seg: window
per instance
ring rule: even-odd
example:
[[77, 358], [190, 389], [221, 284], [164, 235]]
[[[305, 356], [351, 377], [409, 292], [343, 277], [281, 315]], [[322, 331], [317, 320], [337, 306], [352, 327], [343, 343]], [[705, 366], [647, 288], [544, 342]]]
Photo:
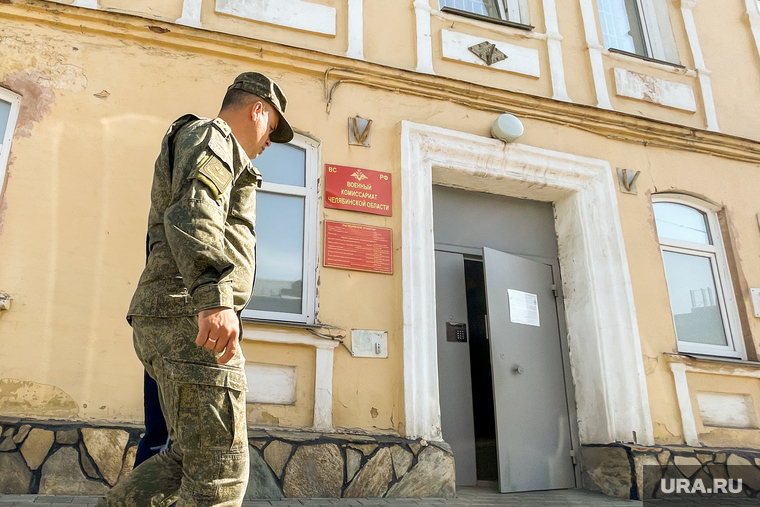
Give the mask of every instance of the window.
[[732, 357], [744, 357], [738, 313], [717, 218], [713, 210], [700, 201], [683, 197], [667, 197], [657, 197], [653, 205], [657, 231], [660, 244], [679, 351], [683, 352]]
[[528, 0], [439, 0], [439, 5], [441, 9], [447, 8], [453, 10], [469, 13], [489, 18], [527, 25], [530, 24], [528, 5]]
[[9, 155], [20, 104], [20, 96], [4, 88], [0, 88], [0, 192], [2, 191], [8, 159]]
[[287, 144], [272, 144], [253, 162], [263, 175], [264, 181], [257, 195], [257, 217], [256, 224], [257, 246], [257, 268], [253, 296], [242, 314], [243, 318], [311, 324], [315, 323], [318, 218], [317, 207], [317, 176], [319, 164], [319, 143], [297, 133], [294, 140]]
[[675, 42], [669, 20], [667, 0], [597, 0], [605, 48], [618, 50], [672, 63], [679, 63]]

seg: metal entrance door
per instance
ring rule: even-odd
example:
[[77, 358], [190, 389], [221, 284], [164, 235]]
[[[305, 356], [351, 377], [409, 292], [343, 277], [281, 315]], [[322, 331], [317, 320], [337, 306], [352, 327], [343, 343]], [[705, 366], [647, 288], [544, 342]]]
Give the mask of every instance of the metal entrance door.
[[464, 261], [463, 254], [435, 251], [436, 271], [436, 306], [437, 316], [439, 388], [440, 395], [442, 432], [444, 439], [452, 448], [455, 459], [456, 482], [458, 486], [474, 486], [476, 482], [476, 467], [470, 356], [467, 328], [467, 311]]
[[575, 487], [574, 473], [571, 455], [571, 437], [555, 296], [552, 289], [553, 279], [551, 266], [484, 247], [485, 281], [493, 374], [500, 491], [505, 492], [569, 488]]

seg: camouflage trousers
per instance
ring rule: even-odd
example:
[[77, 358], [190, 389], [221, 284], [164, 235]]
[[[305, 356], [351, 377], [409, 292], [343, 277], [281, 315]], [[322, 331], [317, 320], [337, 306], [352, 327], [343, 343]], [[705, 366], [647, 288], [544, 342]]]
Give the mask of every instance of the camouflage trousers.
[[133, 316], [132, 320], [134, 347], [148, 374], [157, 381], [162, 409], [172, 442], [170, 447], [139, 465], [98, 503], [98, 507], [165, 507], [177, 500], [177, 507], [240, 506], [247, 487], [249, 467], [245, 405], [246, 381], [241, 350], [225, 365], [218, 365], [216, 361], [220, 354], [194, 344], [198, 332], [197, 317], [157, 318]]

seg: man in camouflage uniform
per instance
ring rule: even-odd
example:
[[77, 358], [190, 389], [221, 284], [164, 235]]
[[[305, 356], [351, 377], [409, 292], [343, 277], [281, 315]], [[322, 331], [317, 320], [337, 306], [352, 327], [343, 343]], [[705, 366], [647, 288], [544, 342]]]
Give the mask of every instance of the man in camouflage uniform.
[[148, 228], [149, 257], [127, 314], [133, 329], [135, 351], [149, 375], [157, 381], [162, 409], [173, 444], [165, 451], [147, 460], [111, 490], [98, 506], [167, 506], [176, 500], [179, 506], [240, 506], [246, 490], [249, 466], [245, 404], [246, 381], [243, 356], [238, 343], [240, 328], [239, 314], [251, 296], [255, 267], [255, 193], [262, 177], [250, 162], [272, 142], [289, 142], [294, 133], [283, 115], [287, 101], [279, 86], [264, 75], [250, 72], [239, 75], [228, 89], [218, 117], [212, 120], [186, 114], [172, 124], [164, 138], [154, 172]]

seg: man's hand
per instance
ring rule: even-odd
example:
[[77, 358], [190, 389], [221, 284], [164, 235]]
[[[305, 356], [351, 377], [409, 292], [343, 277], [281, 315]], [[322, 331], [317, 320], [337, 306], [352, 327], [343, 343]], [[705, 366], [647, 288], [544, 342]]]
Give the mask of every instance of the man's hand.
[[237, 315], [232, 309], [224, 307], [218, 307], [199, 312], [198, 317], [198, 322], [199, 332], [195, 343], [199, 346], [203, 346], [210, 350], [214, 350], [218, 353], [225, 353], [217, 359], [218, 364], [225, 364], [234, 356], [238, 349], [239, 321]]

